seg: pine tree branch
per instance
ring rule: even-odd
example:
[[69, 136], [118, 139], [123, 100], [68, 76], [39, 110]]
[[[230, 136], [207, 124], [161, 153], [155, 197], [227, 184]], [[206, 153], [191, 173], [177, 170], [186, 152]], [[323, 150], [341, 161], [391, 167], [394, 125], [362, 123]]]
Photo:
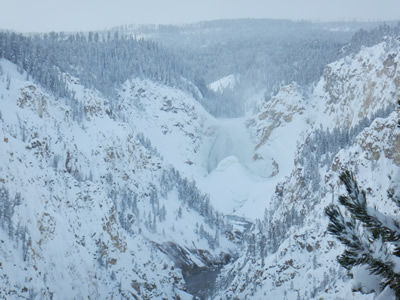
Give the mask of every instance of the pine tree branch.
[[[338, 262], [345, 268], [350, 271], [353, 267], [360, 265], [364, 265], [371, 274], [381, 277], [381, 284], [382, 290], [389, 285], [394, 291], [397, 299], [400, 299], [400, 274], [395, 272], [395, 265], [391, 259], [392, 255], [400, 256], [400, 251], [398, 225], [393, 219], [389, 219], [384, 215], [367, 207], [366, 195], [364, 191], [361, 191], [352, 173], [345, 171], [340, 175], [340, 179], [346, 187], [347, 195], [343, 195], [339, 197], [339, 203], [350, 213], [350, 217], [344, 216], [341, 211], [339, 206], [332, 204], [324, 210], [329, 219], [328, 231], [338, 239], [346, 248], [344, 252], [338, 258]], [[388, 246], [389, 243], [395, 245], [394, 249]], [[367, 229], [361, 232], [361, 228]]]
[[365, 191], [360, 191], [357, 183], [352, 173], [347, 170], [340, 175], [340, 179], [346, 188], [348, 195], [339, 197], [339, 202], [348, 209], [351, 214], [373, 233], [374, 239], [381, 235], [385, 242], [395, 242], [400, 241], [400, 234], [395, 231], [397, 226], [393, 222], [392, 224], [387, 221], [386, 217], [378, 213], [376, 210], [368, 209], [366, 199]]

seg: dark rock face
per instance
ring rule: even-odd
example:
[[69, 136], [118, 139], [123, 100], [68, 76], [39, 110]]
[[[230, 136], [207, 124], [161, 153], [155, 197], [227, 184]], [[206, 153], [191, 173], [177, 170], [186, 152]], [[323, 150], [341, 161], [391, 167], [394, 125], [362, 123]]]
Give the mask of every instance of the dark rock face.
[[186, 282], [186, 287], [188, 292], [194, 296], [200, 299], [206, 299], [213, 294], [216, 280], [220, 272], [220, 266], [212, 268], [207, 267], [198, 269], [188, 273], [184, 278]]
[[[186, 284], [186, 291], [195, 297], [195, 299], [206, 299], [212, 296], [215, 291], [215, 283], [222, 267], [231, 261], [232, 257], [229, 253], [224, 254], [219, 257], [213, 257], [209, 251], [196, 249], [185, 249], [172, 242], [155, 245], [171, 259], [175, 262], [175, 266], [181, 270]], [[194, 262], [193, 258], [202, 263], [201, 266]]]

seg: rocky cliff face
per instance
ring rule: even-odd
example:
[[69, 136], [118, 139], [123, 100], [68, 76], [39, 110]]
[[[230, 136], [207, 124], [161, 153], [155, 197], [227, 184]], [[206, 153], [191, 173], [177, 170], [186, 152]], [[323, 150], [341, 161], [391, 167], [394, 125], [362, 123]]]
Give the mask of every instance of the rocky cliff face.
[[393, 103], [400, 86], [400, 70], [398, 67], [400, 60], [398, 51], [397, 40], [391, 40], [370, 48], [363, 48], [361, 52], [354, 56], [346, 57], [326, 67], [322, 78], [316, 87], [313, 98], [313, 102], [318, 108], [319, 116], [318, 121], [327, 125], [348, 128], [354, 127], [364, 118], [371, 118], [379, 110], [383, 110]]

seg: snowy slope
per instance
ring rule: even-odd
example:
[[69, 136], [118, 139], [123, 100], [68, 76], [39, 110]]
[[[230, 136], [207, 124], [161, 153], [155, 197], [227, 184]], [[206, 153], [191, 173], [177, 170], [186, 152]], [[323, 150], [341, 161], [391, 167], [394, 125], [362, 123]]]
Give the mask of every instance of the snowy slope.
[[[190, 268], [206, 267], [220, 260], [220, 256], [230, 253], [236, 248], [225, 236], [226, 227], [222, 218], [213, 211], [202, 194], [192, 184], [181, 190], [178, 183], [185, 182], [184, 177], [171, 171], [171, 167], [140, 132], [148, 133], [137, 122], [125, 123], [124, 116], [112, 111], [110, 103], [96, 92], [80, 85], [78, 79], [67, 76], [70, 88], [77, 92], [74, 100], [55, 99], [38, 85], [25, 80], [26, 74], [19, 74], [14, 65], [2, 58], [1, 63], [4, 74], [0, 79], [1, 145], [0, 176], [1, 216], [0, 243], [0, 296], [5, 297], [35, 297], [65, 299], [126, 297], [138, 299], [160, 297], [165, 298], [184, 297], [186, 288], [184, 277], [190, 275]], [[198, 207], [190, 203], [188, 194], [198, 197]], [[186, 152], [195, 153], [196, 144]], [[144, 90], [150, 82], [140, 82]], [[169, 181], [165, 181], [166, 174], [172, 174]], [[9, 86], [5, 76], [12, 78]], [[144, 101], [152, 101], [149, 95]]]
[[237, 80], [237, 76], [236, 76], [232, 74], [227, 76], [226, 76], [217, 80], [213, 82], [208, 85], [208, 88], [215, 92], [220, 93], [227, 89], [232, 89], [235, 87]]
[[259, 108], [260, 113], [248, 120], [248, 125], [251, 131], [253, 139], [256, 143], [254, 156], [254, 160], [272, 160], [276, 166], [275, 175], [279, 174], [281, 178], [288, 175], [293, 166], [293, 160], [298, 140], [301, 138], [302, 132], [310, 127], [309, 116], [311, 109], [299, 86], [295, 82], [282, 88], [276, 96]]
[[[348, 280], [344, 270], [336, 262], [336, 258], [343, 250], [343, 246], [325, 232], [328, 222], [323, 212], [325, 207], [337, 198], [344, 190], [338, 186], [338, 174], [337, 165], [348, 167], [357, 172], [360, 185], [369, 191], [368, 199], [382, 211], [388, 213], [395, 208], [386, 200], [386, 189], [390, 186], [389, 174], [393, 178], [399, 167], [399, 135], [394, 135], [398, 117], [397, 113], [392, 113], [389, 118], [378, 120], [360, 134], [353, 146], [340, 152], [335, 158], [335, 163], [329, 171], [324, 174], [325, 182], [319, 193], [312, 193], [301, 185], [301, 176], [293, 174], [285, 185], [282, 198], [276, 197], [277, 209], [269, 215], [270, 220], [265, 225], [272, 226], [275, 233], [271, 242], [277, 243], [277, 249], [267, 254], [264, 258], [258, 257], [260, 248], [256, 249], [255, 259], [250, 256], [244, 256], [235, 262], [235, 267], [225, 270], [228, 278], [240, 269], [240, 273], [230, 284], [230, 293], [226, 291], [222, 295], [228, 295], [220, 297], [229, 299], [234, 296], [241, 298], [261, 299], [272, 297], [283, 297], [289, 299], [318, 299], [322, 297], [326, 299], [373, 299], [372, 295], [363, 296], [358, 293], [351, 293], [351, 287], [352, 283]], [[379, 140], [379, 146], [373, 150], [365, 146], [365, 140]], [[257, 239], [268, 231], [267, 227], [253, 230]], [[375, 152], [381, 155], [376, 161], [371, 154]]]
[[[345, 191], [339, 184], [338, 175], [344, 169], [349, 169], [355, 173], [360, 185], [366, 190], [370, 205], [385, 213], [393, 213], [396, 209], [386, 196], [386, 191], [399, 171], [400, 147], [400, 134], [396, 124], [400, 117], [400, 112], [395, 109], [396, 94], [400, 77], [398, 67], [400, 48], [397, 41], [390, 41], [361, 51], [358, 55], [341, 60], [328, 66], [323, 77], [308, 101], [311, 105], [305, 104], [301, 97], [293, 98], [292, 91], [280, 100], [282, 109], [276, 110], [278, 97], [266, 104], [267, 109], [250, 123], [260, 144], [256, 152], [262, 155], [271, 155], [271, 147], [274, 143], [273, 134], [289, 127], [294, 120], [303, 119], [302, 126], [292, 127], [293, 132], [303, 129], [303, 135], [297, 138], [297, 144], [293, 153], [293, 163], [288, 177], [276, 186], [273, 196], [265, 201], [269, 203], [264, 216], [247, 235], [238, 260], [224, 268], [218, 282], [223, 288], [216, 298], [225, 299], [374, 299], [374, 294], [364, 295], [352, 291], [352, 282], [336, 261], [336, 256], [343, 252], [343, 246], [327, 233], [328, 220], [324, 213], [324, 208], [336, 200]], [[344, 140], [338, 140], [344, 127], [348, 133]], [[389, 292], [381, 299], [393, 299]], [[286, 90], [297, 90], [293, 85]], [[280, 135], [281, 140], [286, 136]], [[291, 139], [294, 135], [287, 135]]]
[[118, 109], [130, 125], [134, 130], [144, 133], [163, 156], [165, 160], [184, 173], [189, 174], [205, 173], [207, 157], [207, 148], [212, 139], [213, 129], [215, 125], [215, 119], [207, 113], [201, 105], [190, 95], [174, 88], [161, 85], [152, 82], [148, 80], [137, 80], [134, 79], [127, 82], [123, 85], [119, 94], [120, 102]]
[[363, 48], [358, 54], [353, 57], [348, 56], [326, 67], [322, 78], [315, 89], [313, 96], [312, 102], [317, 108], [318, 115], [316, 117], [317, 125], [321, 124], [325, 127], [331, 127], [336, 126], [348, 128], [352, 127], [361, 122], [363, 118], [371, 118], [378, 110], [386, 108], [391, 103], [393, 103], [400, 86], [400, 71], [398, 67], [399, 60], [397, 40], [389, 40], [385, 42], [369, 48]]

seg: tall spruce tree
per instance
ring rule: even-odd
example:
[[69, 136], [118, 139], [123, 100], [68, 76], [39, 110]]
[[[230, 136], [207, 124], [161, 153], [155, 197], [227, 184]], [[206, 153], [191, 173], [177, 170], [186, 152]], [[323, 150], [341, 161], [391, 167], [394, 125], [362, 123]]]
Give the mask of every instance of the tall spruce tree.
[[[394, 291], [396, 299], [400, 299], [400, 224], [395, 217], [381, 213], [374, 208], [368, 206], [365, 191], [360, 189], [354, 176], [350, 171], [345, 171], [340, 175], [340, 179], [346, 188], [347, 194], [339, 197], [339, 203], [345, 209], [346, 213], [336, 204], [332, 204], [324, 210], [329, 218], [328, 231], [338, 239], [346, 248], [342, 254], [338, 257], [339, 264], [348, 270], [350, 275], [355, 267], [362, 267], [369, 272], [370, 275], [376, 278], [379, 284], [377, 289], [371, 286], [364, 286], [365, 290], [372, 291], [379, 293], [388, 286]], [[400, 208], [400, 193], [394, 189], [388, 190], [388, 197], [393, 200], [396, 205]], [[360, 282], [365, 285], [367, 283]]]

